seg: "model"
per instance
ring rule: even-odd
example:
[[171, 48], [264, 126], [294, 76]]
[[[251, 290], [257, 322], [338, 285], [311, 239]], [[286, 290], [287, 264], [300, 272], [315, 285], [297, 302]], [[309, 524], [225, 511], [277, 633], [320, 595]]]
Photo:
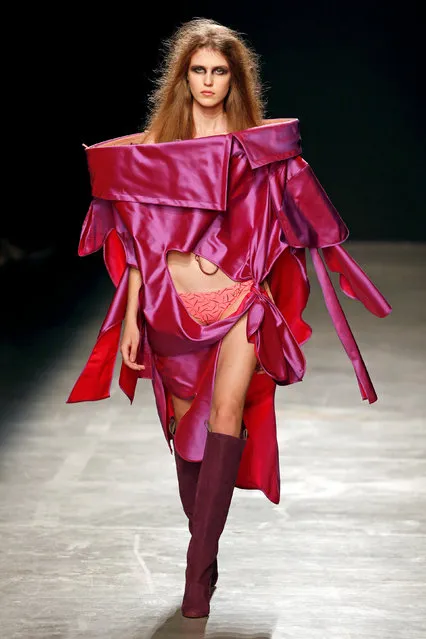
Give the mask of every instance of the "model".
[[306, 363], [300, 346], [311, 336], [311, 328], [301, 317], [310, 295], [305, 252], [309, 251], [334, 325], [354, 368], [362, 398], [374, 403], [377, 396], [328, 274], [328, 269], [340, 273], [341, 290], [381, 318], [391, 311], [389, 304], [342, 246], [349, 231], [301, 154], [299, 122], [296, 118], [265, 120], [257, 55], [238, 33], [212, 20], [197, 18], [180, 26], [168, 41], [162, 73], [150, 98], [151, 110], [142, 132], [96, 144], [86, 148], [93, 198], [80, 235], [79, 254], [84, 256], [103, 247], [106, 266], [117, 289], [94, 348], [69, 397], [68, 403], [109, 398], [115, 360], [121, 339], [122, 362], [119, 385], [132, 402], [138, 378], [151, 378], [160, 422], [176, 463], [179, 491], [191, 534], [187, 555], [186, 581], [181, 613], [189, 618], [209, 615], [211, 594], [218, 578], [217, 559], [219, 539], [225, 524], [234, 488], [259, 489], [274, 503], [279, 503], [280, 482], [274, 399], [276, 385], [287, 385], [303, 380]]

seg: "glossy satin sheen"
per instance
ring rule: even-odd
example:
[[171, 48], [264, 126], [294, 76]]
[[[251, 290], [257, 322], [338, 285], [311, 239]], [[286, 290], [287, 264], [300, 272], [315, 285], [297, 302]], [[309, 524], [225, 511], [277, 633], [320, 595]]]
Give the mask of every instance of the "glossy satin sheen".
[[[67, 400], [71, 402], [108, 398], [127, 295], [128, 265], [140, 269], [143, 283], [140, 294], [140, 324], [142, 339], [138, 360], [147, 366], [139, 375], [122, 365], [119, 385], [132, 401], [138, 376], [152, 379], [157, 408], [166, 439], [171, 440], [167, 426], [172, 413], [170, 392], [184, 398], [195, 397], [190, 410], [180, 422], [174, 444], [182, 458], [195, 461], [202, 459], [206, 438], [204, 423], [209, 413], [221, 340], [244, 313], [248, 312], [247, 339], [255, 345], [256, 354], [265, 375], [254, 374], [247, 394], [243, 417], [249, 436], [236, 484], [243, 488], [259, 488], [276, 504], [279, 500], [279, 473], [274, 404], [275, 386], [301, 381], [307, 367], [300, 345], [310, 337], [311, 329], [301, 317], [310, 293], [304, 251], [309, 248], [331, 318], [356, 373], [362, 398], [374, 403], [377, 396], [326, 269], [339, 272], [342, 290], [380, 318], [390, 313], [390, 305], [341, 245], [348, 236], [348, 230], [301, 153], [298, 120], [290, 120], [224, 135], [152, 145], [133, 144], [133, 135], [87, 148], [93, 198], [82, 231], [78, 253], [83, 256], [104, 247], [105, 263], [117, 290], [89, 360]], [[166, 262], [169, 250], [196, 253], [216, 264], [232, 279], [239, 282], [253, 280], [253, 287], [239, 310], [231, 316], [205, 326], [194, 321], [176, 291]], [[260, 284], [268, 276], [274, 303]]]

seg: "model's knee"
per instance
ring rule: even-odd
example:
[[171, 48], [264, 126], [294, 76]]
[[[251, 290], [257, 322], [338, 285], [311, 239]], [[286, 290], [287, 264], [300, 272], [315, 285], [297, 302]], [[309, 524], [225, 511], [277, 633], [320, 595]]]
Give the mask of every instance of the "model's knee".
[[232, 401], [226, 401], [213, 404], [210, 413], [210, 420], [209, 418], [210, 429], [214, 432], [219, 432], [239, 437], [241, 430], [243, 407], [242, 402]]
[[217, 420], [235, 420], [240, 419], [242, 413], [243, 407], [243, 402], [234, 398], [225, 399], [220, 399], [222, 400], [213, 399], [211, 411], [211, 416]]

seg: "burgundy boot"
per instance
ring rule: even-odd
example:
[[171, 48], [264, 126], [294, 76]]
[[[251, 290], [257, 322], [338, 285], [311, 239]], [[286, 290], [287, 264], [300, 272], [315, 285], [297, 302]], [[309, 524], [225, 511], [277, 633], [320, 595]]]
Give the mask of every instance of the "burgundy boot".
[[192, 516], [192, 534], [187, 553], [186, 586], [182, 606], [182, 614], [186, 617], [196, 618], [208, 616], [210, 611], [211, 583], [214, 563], [217, 556], [220, 536], [224, 528], [229, 510], [242, 454], [247, 440], [224, 434], [208, 431], [204, 454], [199, 474], [194, 508]]
[[[177, 473], [179, 493], [183, 509], [188, 519], [188, 525], [190, 534], [192, 535], [192, 518], [195, 500], [198, 478], [201, 466], [201, 462], [191, 462], [184, 459], [179, 455], [173, 446]], [[211, 581], [211, 589], [215, 588], [218, 578], [218, 573], [217, 558], [213, 565]], [[174, 437], [176, 430], [176, 423], [173, 416], [169, 424], [169, 431]]]

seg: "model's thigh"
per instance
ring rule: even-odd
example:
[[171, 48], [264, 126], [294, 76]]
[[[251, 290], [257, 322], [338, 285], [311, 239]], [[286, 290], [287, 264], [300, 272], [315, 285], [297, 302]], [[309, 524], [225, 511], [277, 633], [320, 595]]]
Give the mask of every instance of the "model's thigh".
[[[246, 336], [247, 314], [246, 312], [223, 338], [219, 353], [213, 391], [211, 411], [209, 420], [215, 431], [215, 425], [223, 418], [228, 423], [230, 429], [237, 428], [241, 422], [245, 398], [257, 361], [253, 344], [249, 343]], [[236, 423], [232, 427], [232, 422]]]
[[174, 417], [177, 424], [178, 424], [180, 420], [190, 408], [193, 400], [188, 400], [180, 398], [172, 394], [171, 396], [173, 407], [174, 413]]

